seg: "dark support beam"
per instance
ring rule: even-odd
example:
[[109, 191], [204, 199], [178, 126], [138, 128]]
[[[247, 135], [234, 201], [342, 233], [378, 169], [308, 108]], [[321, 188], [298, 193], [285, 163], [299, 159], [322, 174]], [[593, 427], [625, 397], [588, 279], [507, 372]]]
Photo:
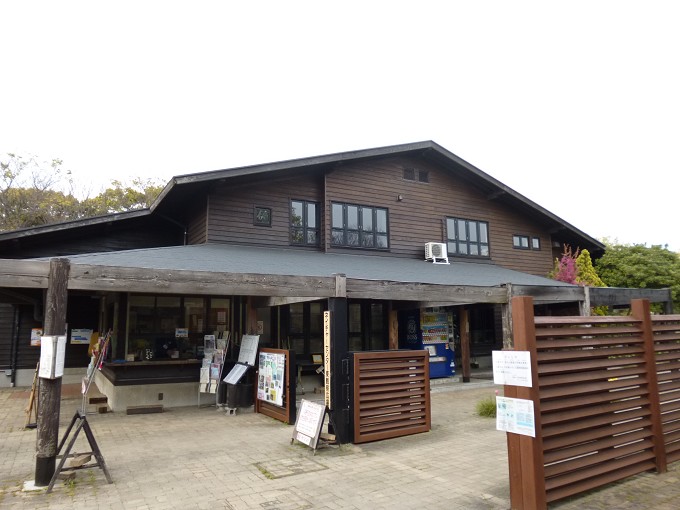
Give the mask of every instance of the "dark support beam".
[[330, 313], [331, 376], [330, 380], [331, 388], [331, 407], [330, 412], [333, 428], [333, 432], [340, 444], [352, 442], [350, 420], [349, 369], [347, 315], [347, 298], [328, 298], [328, 309]]
[[[62, 378], [58, 377], [54, 379], [42, 378], [39, 387], [39, 400], [37, 420], [36, 461], [35, 474], [35, 486], [41, 487], [49, 485], [55, 471], [57, 454]], [[66, 320], [69, 268], [69, 259], [51, 259], [45, 307], [45, 318], [43, 328], [45, 336], [53, 336], [64, 335], [66, 331]]]
[[460, 329], [461, 349], [462, 381], [466, 383], [470, 382], [471, 370], [471, 354], [470, 339], [469, 310], [465, 307], [461, 307], [460, 312]]

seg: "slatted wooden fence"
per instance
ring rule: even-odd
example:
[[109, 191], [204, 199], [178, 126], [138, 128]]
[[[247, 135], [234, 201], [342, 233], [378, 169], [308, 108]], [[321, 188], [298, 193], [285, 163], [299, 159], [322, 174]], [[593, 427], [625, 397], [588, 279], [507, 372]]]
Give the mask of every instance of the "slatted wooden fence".
[[353, 443], [361, 443], [429, 431], [431, 426], [429, 366], [429, 357], [427, 351], [390, 351], [388, 352], [369, 352], [353, 353], [352, 373], [353, 417]]
[[636, 300], [631, 303], [631, 317], [533, 317], [533, 300], [529, 297], [513, 298], [513, 335], [516, 349], [531, 352], [533, 388], [505, 386], [505, 396], [534, 400], [536, 438], [508, 433], [508, 445], [512, 509], [544, 509], [548, 503], [649, 470], [666, 471], [666, 462], [680, 460], [680, 315], [651, 317], [648, 300]]

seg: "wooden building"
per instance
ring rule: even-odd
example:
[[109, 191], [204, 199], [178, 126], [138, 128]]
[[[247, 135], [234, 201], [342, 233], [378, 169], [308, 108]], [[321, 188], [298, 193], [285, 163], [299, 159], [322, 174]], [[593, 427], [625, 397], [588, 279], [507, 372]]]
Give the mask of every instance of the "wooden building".
[[[0, 385], [29, 385], [40, 351], [30, 345], [31, 329], [41, 327], [50, 258], [69, 259], [67, 322], [70, 328], [113, 329], [110, 383], [135, 386], [135, 399], [153, 398], [171, 385], [186, 385], [186, 393], [176, 394], [176, 406], [195, 402], [196, 362], [203, 335], [223, 330], [238, 334], [260, 332], [262, 345], [295, 349], [299, 363], [309, 363], [312, 354], [321, 352], [323, 311], [334, 310], [334, 367], [347, 351], [399, 349], [399, 312], [406, 310], [446, 310], [455, 326], [466, 323], [461, 349], [473, 357], [488, 356], [492, 349], [511, 344], [507, 308], [511, 295], [531, 295], [544, 311], [566, 306], [572, 314], [580, 305], [628, 303], [631, 291], [602, 293], [546, 279], [564, 245], [588, 249], [596, 258], [605, 248], [600, 242], [435, 143], [430, 141], [173, 177], [149, 209], [15, 231], [0, 233], [0, 371]], [[87, 346], [68, 344], [65, 365], [78, 378], [88, 363]], [[638, 291], [635, 295], [670, 302], [666, 291]], [[187, 329], [188, 337], [176, 338], [177, 328]], [[426, 260], [426, 244], [436, 256]], [[168, 361], [168, 350], [180, 357]]]

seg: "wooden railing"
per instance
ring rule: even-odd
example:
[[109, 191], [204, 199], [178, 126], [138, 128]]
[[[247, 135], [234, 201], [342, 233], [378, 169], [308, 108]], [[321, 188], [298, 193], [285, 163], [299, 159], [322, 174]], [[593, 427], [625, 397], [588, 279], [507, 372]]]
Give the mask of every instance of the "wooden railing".
[[533, 300], [529, 297], [513, 298], [513, 331], [515, 349], [531, 352], [533, 388], [505, 386], [505, 396], [533, 400], [536, 426], [536, 438], [508, 433], [508, 446], [512, 509], [546, 508], [547, 503], [649, 470], [666, 471], [666, 462], [680, 460], [680, 315], [651, 317], [647, 300], [636, 300], [631, 303], [631, 315], [623, 317], [533, 317]]
[[353, 417], [353, 431], [354, 443], [361, 443], [429, 431], [431, 426], [429, 370], [429, 357], [427, 351], [390, 351], [388, 352], [369, 352], [353, 353], [352, 373]]

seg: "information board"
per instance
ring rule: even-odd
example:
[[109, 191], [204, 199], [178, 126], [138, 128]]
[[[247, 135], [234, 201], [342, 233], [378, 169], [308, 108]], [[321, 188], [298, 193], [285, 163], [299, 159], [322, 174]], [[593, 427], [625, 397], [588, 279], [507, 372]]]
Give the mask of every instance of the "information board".
[[259, 356], [258, 385], [257, 398], [278, 406], [283, 406], [284, 386], [285, 355], [277, 353], [261, 352]]
[[316, 449], [319, 439], [319, 437], [325, 416], [325, 405], [302, 399], [299, 412], [295, 423], [292, 440], [296, 440], [312, 448]]
[[534, 410], [533, 401], [500, 396], [496, 397], [497, 417], [497, 430], [535, 437], [535, 431]]
[[243, 335], [241, 341], [238, 359], [238, 363], [243, 363], [247, 364], [251, 367], [255, 365], [259, 341], [259, 335]]

